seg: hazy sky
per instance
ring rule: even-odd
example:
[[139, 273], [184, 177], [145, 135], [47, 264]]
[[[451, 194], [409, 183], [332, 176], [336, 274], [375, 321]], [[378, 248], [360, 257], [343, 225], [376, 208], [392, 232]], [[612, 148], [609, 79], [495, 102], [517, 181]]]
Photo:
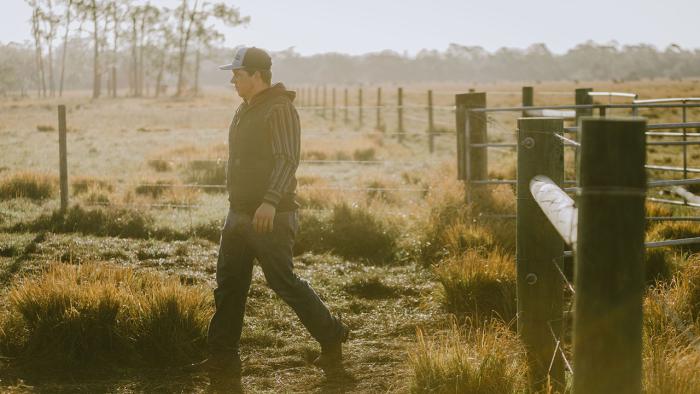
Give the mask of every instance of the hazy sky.
[[[700, 29], [696, 21], [700, 12], [700, 0], [506, 0], [477, 1], [469, 0], [407, 0], [399, 1], [377, 0], [238, 0], [225, 2], [238, 6], [242, 14], [251, 16], [251, 23], [246, 27], [224, 29], [227, 45], [249, 44], [273, 50], [293, 47], [303, 55], [333, 51], [357, 54], [387, 49], [414, 54], [423, 48], [444, 50], [452, 42], [467, 45], [481, 45], [491, 52], [503, 46], [523, 48], [542, 41], [554, 52], [561, 53], [589, 39], [603, 44], [615, 40], [622, 44], [648, 43], [663, 48], [672, 42], [686, 48], [700, 48]], [[3, 6], [0, 16], [0, 42], [30, 40], [30, 9], [23, 0], [0, 0]], [[151, 0], [152, 4], [175, 7], [180, 0]]]

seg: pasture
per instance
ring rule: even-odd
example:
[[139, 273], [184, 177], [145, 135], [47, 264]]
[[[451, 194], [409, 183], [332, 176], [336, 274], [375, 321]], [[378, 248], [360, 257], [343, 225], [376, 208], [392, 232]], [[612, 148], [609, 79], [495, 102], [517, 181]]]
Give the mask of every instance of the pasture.
[[[14, 392], [207, 392], [207, 378], [183, 373], [176, 367], [203, 356], [207, 321], [212, 312], [219, 230], [228, 206], [226, 192], [216, 187], [224, 183], [228, 125], [239, 100], [231, 90], [213, 89], [196, 98], [125, 98], [90, 100], [86, 92], [70, 92], [64, 99], [0, 98], [0, 390]], [[397, 135], [399, 114], [391, 107], [376, 113], [376, 86], [364, 87], [362, 118], [357, 107], [358, 87], [350, 87], [347, 121], [339, 86], [335, 122], [328, 107], [324, 116], [309, 88], [299, 104], [302, 127], [302, 162], [298, 171], [301, 227], [297, 237], [295, 267], [300, 276], [309, 280], [324, 301], [350, 325], [353, 334], [345, 349], [347, 377], [328, 379], [310, 363], [320, 350], [291, 311], [266, 285], [261, 270], [255, 268], [242, 339], [243, 385], [247, 392], [523, 392], [527, 386], [528, 372], [515, 324], [515, 222], [483, 218], [482, 213], [512, 215], [516, 207], [512, 185], [487, 186], [488, 196], [479, 206], [464, 206], [464, 185], [457, 180], [454, 102], [454, 95], [471, 89], [488, 92], [488, 107], [517, 106], [521, 103], [520, 84], [467, 85], [440, 84], [403, 86], [405, 139]], [[700, 272], [696, 245], [650, 249], [646, 255], [643, 347], [645, 393], [699, 392]], [[545, 105], [572, 104], [576, 87], [636, 93], [642, 98], [698, 96], [700, 81], [647, 80], [631, 82], [536, 82], [535, 103]], [[59, 214], [57, 104], [67, 105], [70, 206], [65, 215]], [[693, 222], [649, 222], [646, 237], [652, 241], [700, 235], [700, 226]], [[490, 142], [514, 142], [517, 114], [495, 114], [488, 119]], [[498, 149], [489, 156], [489, 178], [516, 179], [515, 153]], [[678, 147], [649, 146], [647, 164], [682, 166]], [[649, 216], [698, 216], [695, 208], [646, 203]], [[678, 108], [642, 110], [651, 123], [680, 122]], [[428, 150], [426, 90], [432, 89], [435, 112], [434, 152]], [[398, 85], [382, 85], [382, 104], [396, 105]], [[700, 147], [688, 146], [688, 166], [700, 167]], [[687, 120], [700, 121], [700, 110], [691, 108]], [[574, 156], [566, 155], [567, 173], [572, 176]], [[671, 178], [669, 174], [650, 171], [650, 178]]]

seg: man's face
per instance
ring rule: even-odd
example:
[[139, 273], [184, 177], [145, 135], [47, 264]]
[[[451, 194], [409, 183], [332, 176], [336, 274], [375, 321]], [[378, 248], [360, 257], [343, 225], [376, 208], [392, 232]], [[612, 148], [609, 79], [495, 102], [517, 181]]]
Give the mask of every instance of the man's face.
[[233, 74], [230, 82], [234, 85], [239, 96], [245, 99], [249, 98], [250, 94], [253, 90], [254, 83], [253, 78], [246, 70], [240, 69], [235, 70], [231, 70]]

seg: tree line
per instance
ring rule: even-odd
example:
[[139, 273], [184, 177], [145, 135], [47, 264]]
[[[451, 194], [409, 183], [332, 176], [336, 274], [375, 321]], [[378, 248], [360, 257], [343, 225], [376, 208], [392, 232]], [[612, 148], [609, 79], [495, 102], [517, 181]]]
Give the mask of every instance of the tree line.
[[[216, 3], [200, 0], [182, 0], [177, 8], [155, 7], [148, 2], [129, 0], [25, 0], [32, 10], [30, 25], [33, 43], [11, 43], [0, 46], [0, 91], [19, 91], [24, 95], [29, 88], [36, 88], [40, 97], [62, 95], [67, 82], [84, 88], [86, 80], [91, 79], [92, 98], [102, 96], [102, 86], [106, 85], [107, 95], [116, 96], [117, 84], [117, 71], [128, 74], [129, 95], [142, 97], [146, 80], [155, 80], [154, 95], [160, 94], [166, 73], [176, 75], [175, 96], [181, 96], [188, 89], [198, 90], [199, 65], [203, 54], [209, 52], [216, 43], [223, 40], [223, 35], [211, 22], [217, 20], [228, 26], [236, 26], [249, 23], [250, 17], [241, 15], [238, 9], [223, 2]], [[190, 57], [194, 57], [194, 70], [190, 70]], [[188, 82], [188, 71], [194, 83]]]
[[622, 81], [660, 78], [679, 79], [700, 77], [700, 49], [685, 49], [673, 44], [661, 50], [647, 44], [629, 45], [620, 45], [614, 42], [601, 44], [590, 41], [580, 44], [562, 54], [552, 53], [545, 44], [535, 44], [525, 49], [505, 48], [490, 52], [479, 46], [466, 46], [452, 43], [445, 51], [422, 50], [413, 57], [389, 51], [354, 56], [336, 53], [302, 56], [290, 49], [275, 54], [273, 72], [283, 80], [298, 83], [365, 83], [369, 84], [385, 82], [468, 82], [586, 80], [605, 80]]
[[[25, 0], [34, 10], [28, 24], [33, 38], [32, 42], [0, 44], [0, 92], [19, 92], [26, 95], [33, 88], [42, 97], [62, 95], [65, 88], [91, 89], [93, 98], [99, 98], [105, 85], [108, 96], [116, 96], [117, 88], [127, 87], [129, 96], [161, 95], [172, 85], [175, 97], [198, 92], [202, 84], [220, 85], [229, 81], [214, 66], [231, 60], [233, 49], [222, 47], [223, 35], [211, 22], [219, 21], [228, 26], [237, 26], [249, 23], [250, 17], [241, 15], [238, 9], [230, 5], [202, 0], [182, 0], [177, 8], [156, 7], [147, 2], [132, 0]], [[389, 50], [361, 55], [331, 53], [303, 56], [291, 48], [273, 53], [273, 79], [295, 84], [359, 84], [427, 82], [473, 82], [563, 80], [607, 80], [620, 81], [659, 78], [679, 79], [700, 77], [700, 49], [687, 49], [674, 44], [662, 49], [647, 44], [621, 45], [615, 42], [600, 44], [588, 40], [561, 54], [552, 53], [545, 44], [535, 44], [525, 49], [505, 48], [490, 52], [479, 46], [466, 46], [454, 43], [444, 50], [423, 50], [412, 56]]]

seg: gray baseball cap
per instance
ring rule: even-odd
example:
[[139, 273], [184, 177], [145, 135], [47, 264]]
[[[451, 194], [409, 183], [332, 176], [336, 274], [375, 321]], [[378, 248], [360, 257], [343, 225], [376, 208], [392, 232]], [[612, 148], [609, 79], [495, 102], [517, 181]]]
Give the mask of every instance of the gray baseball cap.
[[246, 47], [242, 46], [235, 49], [233, 61], [229, 64], [222, 65], [218, 67], [221, 70], [233, 70], [245, 68], [251, 68], [265, 70], [270, 70], [272, 63], [271, 58], [268, 53], [261, 49], [254, 47]]

